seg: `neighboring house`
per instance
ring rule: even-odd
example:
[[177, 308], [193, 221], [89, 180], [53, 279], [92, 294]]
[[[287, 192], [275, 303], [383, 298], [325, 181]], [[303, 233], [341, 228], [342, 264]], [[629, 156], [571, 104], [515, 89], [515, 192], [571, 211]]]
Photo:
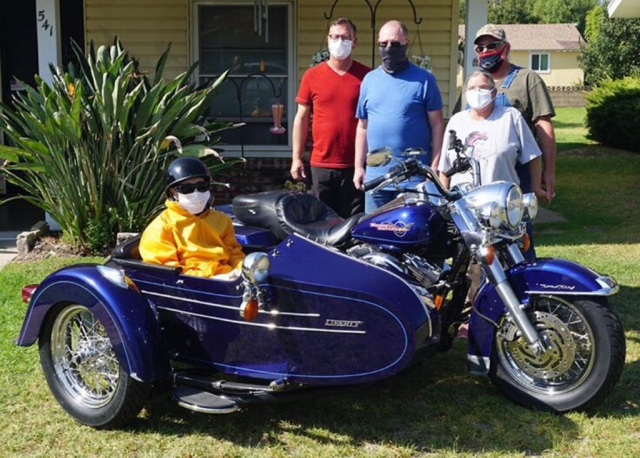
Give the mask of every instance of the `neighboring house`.
[[[509, 58], [511, 62], [522, 67], [536, 70], [549, 88], [562, 88], [582, 86], [584, 81], [584, 72], [579, 66], [577, 58], [581, 46], [585, 45], [585, 41], [574, 24], [509, 24], [500, 26], [504, 29], [511, 48]], [[464, 26], [459, 26], [460, 37], [464, 37]], [[460, 70], [458, 76], [459, 86], [463, 85]]]
[[611, 18], [640, 18], [640, 1], [636, 0], [611, 0], [608, 6], [608, 13]]

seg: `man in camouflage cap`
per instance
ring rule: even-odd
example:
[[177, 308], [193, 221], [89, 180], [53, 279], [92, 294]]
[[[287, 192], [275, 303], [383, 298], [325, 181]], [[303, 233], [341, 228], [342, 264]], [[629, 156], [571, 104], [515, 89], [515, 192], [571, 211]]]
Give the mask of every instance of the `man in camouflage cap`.
[[[554, 198], [556, 145], [552, 119], [555, 115], [553, 104], [545, 83], [539, 75], [534, 71], [520, 67], [510, 63], [508, 58], [510, 47], [505, 31], [500, 25], [487, 24], [478, 31], [474, 41], [479, 67], [491, 73], [496, 82], [498, 93], [495, 103], [499, 105], [510, 106], [518, 109], [524, 117], [532, 131], [542, 151], [544, 164], [543, 177], [543, 186], [546, 191], [546, 197], [549, 202]], [[526, 193], [531, 191], [530, 178], [527, 167], [519, 167], [518, 172], [521, 182], [521, 186]], [[529, 250], [527, 258], [535, 256], [535, 250]]]

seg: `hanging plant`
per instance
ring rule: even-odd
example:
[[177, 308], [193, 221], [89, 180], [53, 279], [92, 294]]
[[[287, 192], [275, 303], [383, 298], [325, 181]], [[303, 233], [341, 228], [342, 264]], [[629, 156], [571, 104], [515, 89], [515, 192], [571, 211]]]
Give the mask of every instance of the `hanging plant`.
[[412, 62], [419, 67], [427, 71], [431, 72], [432, 70], [432, 60], [430, 56], [426, 55], [411, 55], [410, 58], [411, 62]]
[[328, 60], [330, 56], [328, 50], [319, 50], [313, 54], [310, 65], [309, 66], [310, 68], [315, 66], [323, 62]]

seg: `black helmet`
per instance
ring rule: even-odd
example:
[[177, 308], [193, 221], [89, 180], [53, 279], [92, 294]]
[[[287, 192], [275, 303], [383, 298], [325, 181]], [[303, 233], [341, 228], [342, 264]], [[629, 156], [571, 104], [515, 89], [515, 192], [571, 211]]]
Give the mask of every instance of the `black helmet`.
[[165, 175], [165, 193], [167, 197], [171, 197], [169, 189], [186, 180], [199, 177], [211, 180], [211, 174], [207, 166], [199, 159], [192, 157], [182, 157], [173, 161], [168, 168]]

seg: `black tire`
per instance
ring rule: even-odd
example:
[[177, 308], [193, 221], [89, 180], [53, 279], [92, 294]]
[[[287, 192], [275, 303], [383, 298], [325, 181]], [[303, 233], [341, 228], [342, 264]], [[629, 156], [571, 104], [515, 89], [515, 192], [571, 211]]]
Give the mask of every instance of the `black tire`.
[[613, 390], [621, 375], [624, 365], [626, 350], [625, 338], [622, 324], [615, 310], [606, 304], [606, 299], [601, 299], [602, 303], [583, 297], [566, 297], [538, 296], [532, 298], [528, 314], [539, 334], [547, 337], [552, 346], [544, 355], [535, 356], [521, 336], [510, 343], [498, 330], [492, 352], [490, 376], [495, 384], [509, 397], [523, 406], [540, 410], [559, 412], [588, 410], [601, 403]]
[[102, 324], [87, 307], [77, 304], [66, 304], [58, 306], [49, 313], [41, 331], [39, 342], [39, 351], [42, 368], [51, 392], [62, 407], [75, 419], [82, 424], [101, 429], [117, 428], [125, 425], [137, 416], [148, 398], [151, 391], [150, 385], [132, 379], [118, 361], [111, 343]]

